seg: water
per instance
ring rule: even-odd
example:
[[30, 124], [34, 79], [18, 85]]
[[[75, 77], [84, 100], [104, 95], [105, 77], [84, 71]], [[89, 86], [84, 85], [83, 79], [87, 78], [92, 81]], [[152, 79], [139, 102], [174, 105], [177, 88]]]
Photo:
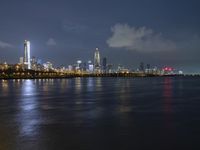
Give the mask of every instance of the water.
[[106, 150], [119, 149], [123, 150], [158, 149], [162, 150], [177, 149], [199, 149], [200, 129], [200, 78], [196, 77], [156, 77], [152, 78], [84, 78], [62, 79], [19, 80], [0, 80], [0, 150], [59, 150], [63, 149], [67, 150]]

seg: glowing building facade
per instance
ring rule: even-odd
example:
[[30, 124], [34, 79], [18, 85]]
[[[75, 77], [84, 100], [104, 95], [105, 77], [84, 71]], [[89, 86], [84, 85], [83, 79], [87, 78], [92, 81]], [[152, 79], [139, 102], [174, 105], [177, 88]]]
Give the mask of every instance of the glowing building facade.
[[24, 64], [26, 69], [31, 69], [31, 65], [30, 52], [30, 41], [25, 40], [24, 45]]
[[97, 47], [94, 54], [94, 71], [96, 72], [100, 72], [100, 55], [99, 50]]

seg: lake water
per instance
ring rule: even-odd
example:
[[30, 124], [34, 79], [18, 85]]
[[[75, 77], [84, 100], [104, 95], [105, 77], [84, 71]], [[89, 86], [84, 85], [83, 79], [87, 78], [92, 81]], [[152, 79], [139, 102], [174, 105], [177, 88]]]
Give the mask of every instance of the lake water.
[[163, 77], [141, 78], [116, 78], [106, 77], [104, 78], [82, 78], [60, 79], [15, 80], [0, 80], [0, 150], [97, 150], [114, 150], [118, 149], [123, 150], [157, 149], [164, 150], [182, 149], [189, 150], [200, 149], [200, 77]]

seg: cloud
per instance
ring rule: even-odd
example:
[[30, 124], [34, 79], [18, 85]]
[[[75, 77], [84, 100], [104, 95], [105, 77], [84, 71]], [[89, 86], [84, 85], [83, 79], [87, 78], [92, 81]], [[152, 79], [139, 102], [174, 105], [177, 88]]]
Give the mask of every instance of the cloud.
[[107, 40], [107, 45], [108, 43], [109, 47], [116, 48], [124, 48], [130, 50], [134, 50], [144, 52], [164, 51], [169, 51], [174, 50], [176, 49], [176, 45], [174, 42], [164, 38], [164, 37], [160, 34], [155, 33], [152, 29], [149, 29], [145, 27], [140, 27], [138, 28], [129, 26], [128, 24], [117, 24], [111, 28], [112, 33], [113, 33], [111, 37]]
[[51, 38], [50, 37], [46, 43], [47, 46], [55, 46], [57, 44], [55, 40], [56, 39]]
[[0, 41], [0, 48], [13, 48], [13, 45], [2, 41]]

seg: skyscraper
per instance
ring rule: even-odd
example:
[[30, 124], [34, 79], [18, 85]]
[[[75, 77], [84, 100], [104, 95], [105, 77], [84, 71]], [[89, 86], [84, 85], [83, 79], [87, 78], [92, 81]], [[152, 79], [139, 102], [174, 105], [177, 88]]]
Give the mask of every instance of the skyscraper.
[[30, 41], [25, 40], [24, 43], [24, 64], [26, 69], [31, 69], [31, 65], [30, 54]]
[[19, 62], [21, 64], [23, 64], [24, 60], [24, 58], [22, 57], [20, 57]]
[[107, 71], [107, 60], [105, 56], [103, 59], [102, 65], [103, 67], [102, 66], [103, 72], [104, 73], [108, 72]]
[[92, 73], [94, 70], [94, 65], [93, 65], [91, 60], [89, 60], [87, 66], [87, 68], [88, 72]]
[[99, 73], [100, 71], [100, 55], [99, 50], [97, 47], [94, 54], [94, 71]]
[[145, 71], [144, 64], [142, 61], [140, 64], [139, 70], [142, 72], [144, 72]]

